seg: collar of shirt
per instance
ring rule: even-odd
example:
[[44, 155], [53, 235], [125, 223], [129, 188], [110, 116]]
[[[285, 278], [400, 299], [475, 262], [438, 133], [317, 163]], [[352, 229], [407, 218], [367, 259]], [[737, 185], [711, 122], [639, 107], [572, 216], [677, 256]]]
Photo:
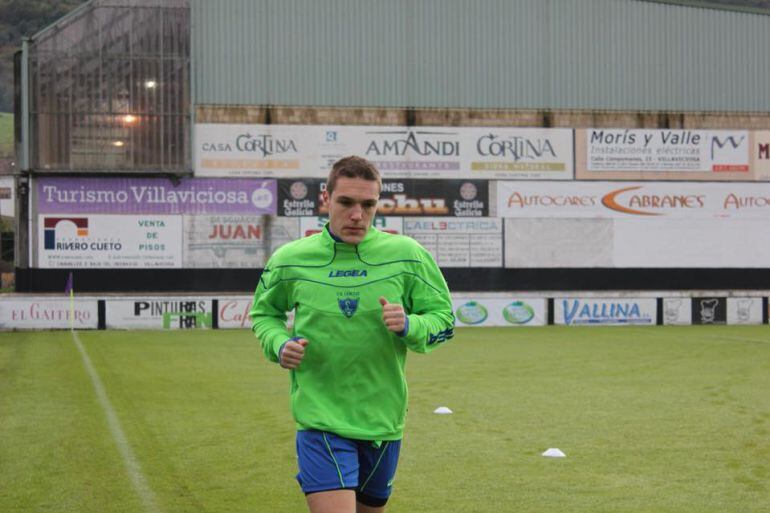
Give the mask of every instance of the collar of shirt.
[[[355, 247], [355, 245], [351, 245], [346, 243], [335, 234], [331, 230], [328, 222], [324, 225], [323, 234], [323, 238], [327, 241], [329, 245], [340, 244], [344, 244], [351, 247]], [[358, 245], [359, 246], [364, 245], [375, 236], [378, 230], [372, 226], [370, 226], [365, 237]]]

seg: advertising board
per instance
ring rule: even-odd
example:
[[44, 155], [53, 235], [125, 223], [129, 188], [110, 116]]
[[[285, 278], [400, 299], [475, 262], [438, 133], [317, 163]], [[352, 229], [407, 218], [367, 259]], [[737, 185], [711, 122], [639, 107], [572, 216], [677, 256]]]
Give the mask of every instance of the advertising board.
[[572, 218], [653, 219], [657, 218], [748, 219], [770, 219], [770, 183], [637, 182], [579, 182], [499, 181], [497, 191], [497, 215], [501, 217], [522, 218]]
[[39, 268], [177, 268], [182, 266], [182, 216], [150, 215], [100, 215], [83, 213], [70, 215], [39, 215], [37, 221], [38, 231], [37, 262]]
[[447, 217], [445, 218], [404, 218], [403, 233], [415, 239], [432, 254], [440, 267], [502, 267], [503, 255], [502, 218], [465, 218]]
[[757, 131], [752, 133], [753, 137], [751, 155], [752, 169], [755, 175], [758, 180], [770, 180], [770, 131]]
[[44, 177], [37, 180], [36, 194], [38, 213], [75, 214], [95, 213], [100, 214], [253, 214], [276, 215], [276, 184], [274, 180], [247, 179], [182, 179], [175, 181], [164, 178], [142, 178]]
[[105, 304], [105, 321], [107, 329], [189, 329], [205, 327], [213, 327], [212, 299], [197, 297], [173, 297], [147, 296], [134, 298], [106, 299]]
[[270, 255], [279, 247], [299, 237], [299, 219], [290, 218], [244, 215], [211, 215], [209, 216], [184, 216], [184, 253], [183, 263], [185, 268], [262, 268]]
[[691, 311], [692, 303], [691, 298], [680, 297], [670, 298], [672, 297], [663, 298], [663, 325], [690, 325], [692, 322], [692, 315]]
[[544, 326], [547, 322], [547, 300], [543, 298], [518, 298], [514, 296], [508, 297], [477, 297], [470, 295], [453, 295], [452, 300], [456, 326], [484, 327], [501, 326], [515, 327], [526, 326]]
[[715, 324], [727, 324], [727, 297], [700, 297], [691, 299], [691, 305], [692, 324], [696, 325]]
[[[437, 180], [383, 179], [377, 214], [384, 216], [433, 216], [486, 217], [489, 212], [489, 186], [487, 180]], [[319, 179], [300, 178], [278, 181], [278, 216], [299, 216], [328, 215], [328, 206], [322, 201], [322, 194], [326, 187], [325, 180]]]
[[558, 325], [608, 325], [612, 326], [625, 325], [655, 325], [657, 320], [657, 303], [655, 298], [588, 298], [570, 297], [570, 298], [554, 298], [554, 323]]
[[218, 301], [218, 328], [223, 329], [237, 328], [240, 329], [250, 329], [251, 325], [251, 321], [248, 314], [253, 302], [253, 296], [232, 296], [230, 297], [220, 297]]
[[283, 179], [278, 180], [278, 203], [277, 212], [278, 216], [295, 217], [306, 217], [319, 215], [322, 204], [322, 192], [325, 188], [325, 179], [301, 178]]
[[195, 128], [194, 149], [195, 176], [251, 176], [288, 178], [299, 177], [325, 178], [334, 162], [347, 155], [359, 155], [371, 161], [385, 177], [440, 178], [573, 179], [573, 151], [572, 130], [558, 128], [363, 126], [197, 124]]
[[11, 218], [15, 217], [15, 200], [16, 196], [15, 189], [15, 180], [13, 176], [0, 176], [0, 216], [11, 217]]
[[751, 180], [755, 177], [750, 171], [750, 155], [751, 141], [750, 132], [737, 130], [649, 129], [592, 128], [576, 130], [576, 175], [578, 179], [692, 180]]
[[[218, 300], [218, 329], [251, 329], [251, 320], [248, 314], [253, 302], [253, 296], [236, 296], [220, 297]], [[292, 329], [294, 318], [294, 310], [287, 312], [287, 329]]]
[[727, 300], [727, 309], [726, 316], [727, 324], [733, 325], [736, 324], [762, 324], [763, 320], [762, 315], [762, 304], [763, 302], [761, 297], [729, 297]]
[[378, 214], [386, 216], [444, 216], [467, 217], [486, 217], [489, 213], [488, 190], [489, 186], [487, 180], [383, 180], [383, 187], [378, 205]]
[[76, 329], [98, 329], [98, 303], [96, 298], [75, 298], [71, 305], [70, 300], [64, 297], [60, 299], [39, 297], [35, 298], [11, 297], [7, 298], [0, 298], [0, 329], [8, 330], [13, 329], [68, 329], [72, 327]]

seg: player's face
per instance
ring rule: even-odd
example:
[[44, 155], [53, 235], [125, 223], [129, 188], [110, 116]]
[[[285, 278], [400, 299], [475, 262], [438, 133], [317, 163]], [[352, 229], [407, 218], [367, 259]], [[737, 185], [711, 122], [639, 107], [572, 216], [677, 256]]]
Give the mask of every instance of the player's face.
[[379, 189], [377, 181], [372, 181], [358, 178], [339, 177], [336, 182], [335, 187], [331, 195], [325, 190], [323, 196], [329, 208], [329, 221], [331, 230], [337, 237], [350, 244], [358, 244], [365, 236], [376, 212], [379, 195]]

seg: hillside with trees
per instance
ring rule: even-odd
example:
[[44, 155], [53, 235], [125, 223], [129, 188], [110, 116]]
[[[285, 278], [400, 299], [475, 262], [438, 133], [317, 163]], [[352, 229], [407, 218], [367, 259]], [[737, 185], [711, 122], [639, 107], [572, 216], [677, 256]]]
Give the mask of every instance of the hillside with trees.
[[79, 5], [85, 3], [84, 0], [0, 0], [0, 112], [13, 112], [13, 54], [20, 49], [23, 37], [33, 35], [66, 14]]

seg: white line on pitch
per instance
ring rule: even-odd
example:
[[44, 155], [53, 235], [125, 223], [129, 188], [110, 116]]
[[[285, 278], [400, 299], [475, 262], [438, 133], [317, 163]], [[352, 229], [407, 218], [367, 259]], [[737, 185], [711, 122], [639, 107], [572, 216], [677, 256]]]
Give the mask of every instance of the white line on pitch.
[[79, 338], [77, 331], [71, 330], [74, 342], [81, 355], [85, 367], [90, 377], [100, 404], [106, 416], [109, 428], [122, 457], [131, 482], [147, 513], [160, 513], [161, 511], [158, 506], [153, 492], [149, 486], [138, 461], [131, 448], [124, 433], [117, 415], [110, 402], [100, 378]]
[[770, 340], [762, 339], [755, 339], [735, 337], [722, 337], [715, 335], [707, 336], [705, 337], [708, 338], [720, 341], [725, 341], [727, 342], [732, 341], [752, 343], [761, 343], [766, 344], [770, 343]]

